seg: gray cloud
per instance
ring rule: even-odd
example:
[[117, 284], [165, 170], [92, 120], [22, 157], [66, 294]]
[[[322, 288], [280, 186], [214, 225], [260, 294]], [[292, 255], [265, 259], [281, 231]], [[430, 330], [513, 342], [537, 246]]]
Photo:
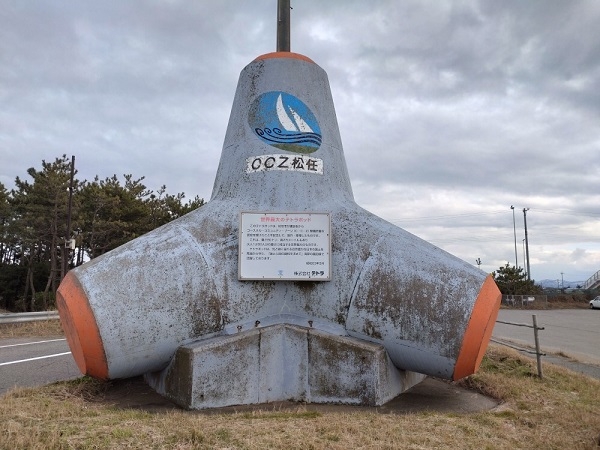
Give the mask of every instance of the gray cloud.
[[[600, 41], [596, 27], [600, 20], [600, 3], [592, 0], [557, 1], [479, 0], [425, 2], [419, 1], [292, 1], [292, 50], [311, 57], [328, 72], [357, 203], [470, 262], [481, 256], [486, 272], [515, 259], [511, 204], [516, 205], [517, 244], [520, 265], [523, 234], [522, 207], [528, 207], [533, 277], [537, 278], [585, 279], [600, 269], [600, 134]], [[11, 188], [15, 176], [24, 176], [26, 169], [66, 153], [76, 155], [80, 178], [127, 173], [145, 177], [150, 189], [166, 184], [169, 190], [209, 198], [240, 69], [258, 55], [275, 50], [276, 0], [250, 2], [118, 1], [13, 2], [0, 0], [0, 181]]]

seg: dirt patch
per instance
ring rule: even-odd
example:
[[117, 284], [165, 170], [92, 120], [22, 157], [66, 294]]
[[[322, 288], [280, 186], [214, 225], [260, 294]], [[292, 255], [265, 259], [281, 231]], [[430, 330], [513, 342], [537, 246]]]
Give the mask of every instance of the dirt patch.
[[[432, 378], [428, 378], [382, 406], [376, 407], [369, 407], [345, 405], [319, 404], [311, 404], [296, 402], [275, 402], [256, 405], [244, 405], [196, 411], [191, 412], [199, 414], [216, 414], [261, 411], [296, 411], [300, 406], [304, 410], [322, 412], [337, 412], [341, 413], [356, 412], [373, 412], [385, 414], [405, 414], [423, 411], [440, 412], [471, 413], [493, 409], [498, 406], [498, 401], [451, 382]], [[128, 379], [111, 381], [102, 383], [97, 394], [88, 400], [92, 402], [98, 402], [122, 409], [132, 409], [155, 413], [166, 413], [170, 411], [183, 409], [157, 393], [145, 383], [142, 376]]]
[[48, 320], [14, 323], [6, 323], [0, 324], [0, 338], [34, 337], [48, 337], [65, 336], [59, 320], [54, 319], [52, 320]]
[[102, 382], [100, 384], [96, 394], [86, 399], [93, 403], [101, 403], [123, 409], [134, 409], [149, 412], [163, 413], [173, 410], [181, 410], [178, 406], [165, 397], [160, 395], [148, 386], [148, 385], [141, 376], [132, 378]]

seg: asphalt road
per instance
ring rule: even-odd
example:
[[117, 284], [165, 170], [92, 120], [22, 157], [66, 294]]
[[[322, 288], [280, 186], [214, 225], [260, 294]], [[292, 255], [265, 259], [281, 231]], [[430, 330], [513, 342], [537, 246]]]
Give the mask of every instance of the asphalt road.
[[[600, 365], [600, 310], [578, 309], [552, 310], [525, 310], [501, 309], [497, 320], [532, 325], [532, 315], [536, 315], [538, 327], [545, 327], [539, 331], [539, 339], [541, 350], [547, 353], [561, 353], [584, 363]], [[534, 330], [529, 328], [496, 323], [493, 333], [493, 338], [508, 340], [515, 343], [532, 347], [534, 346]]]
[[15, 387], [33, 387], [47, 384], [57, 381], [77, 378], [81, 375], [70, 352], [65, 338], [14, 338], [14, 339], [0, 339], [0, 395]]

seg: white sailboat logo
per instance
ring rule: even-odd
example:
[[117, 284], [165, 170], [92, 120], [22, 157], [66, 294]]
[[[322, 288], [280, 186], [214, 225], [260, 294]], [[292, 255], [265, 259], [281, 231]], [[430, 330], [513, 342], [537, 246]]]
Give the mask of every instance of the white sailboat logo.
[[276, 110], [278, 118], [281, 124], [286, 131], [296, 131], [311, 133], [315, 132], [312, 129], [292, 107], [288, 105], [288, 108], [292, 116], [292, 117], [288, 114], [283, 104], [282, 96], [283, 95], [279, 94], [276, 104]]
[[290, 94], [278, 91], [271, 91], [261, 95], [254, 101], [247, 120], [251, 128], [260, 139], [269, 145], [291, 152], [305, 154], [313, 153], [320, 148], [322, 141], [321, 131], [318, 122], [310, 109], [299, 99]]

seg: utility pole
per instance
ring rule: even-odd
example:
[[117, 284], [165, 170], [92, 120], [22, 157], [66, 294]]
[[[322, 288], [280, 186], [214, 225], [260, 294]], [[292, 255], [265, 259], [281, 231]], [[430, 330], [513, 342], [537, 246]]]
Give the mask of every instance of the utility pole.
[[528, 248], [528, 235], [526, 217], [526, 212], [530, 209], [528, 208], [523, 208], [524, 220], [525, 239], [526, 255], [527, 277], [528, 281], [532, 280], [531, 279], [530, 272], [529, 246]]
[[512, 204], [510, 207], [512, 211], [513, 215], [513, 223], [514, 239], [515, 259], [515, 268], [518, 269], [518, 265], [517, 248], [516, 233], [515, 214], [515, 208]]
[[66, 234], [64, 242], [63, 256], [61, 276], [61, 281], [66, 274], [68, 270], [68, 260], [70, 259], [71, 243], [71, 225], [72, 205], [73, 189], [74, 171], [75, 157], [73, 154], [72, 157], [70, 171], [69, 195], [68, 199], [67, 218], [66, 228], [67, 228]]
[[291, 52], [290, 33], [291, 25], [290, 12], [291, 8], [290, 4], [290, 0], [278, 0], [277, 35], [277, 47], [276, 45], [277, 52]]
[[[522, 245], [523, 259], [525, 262], [525, 239], [522, 239]], [[527, 273], [527, 268], [525, 264], [524, 269], [526, 275]]]

